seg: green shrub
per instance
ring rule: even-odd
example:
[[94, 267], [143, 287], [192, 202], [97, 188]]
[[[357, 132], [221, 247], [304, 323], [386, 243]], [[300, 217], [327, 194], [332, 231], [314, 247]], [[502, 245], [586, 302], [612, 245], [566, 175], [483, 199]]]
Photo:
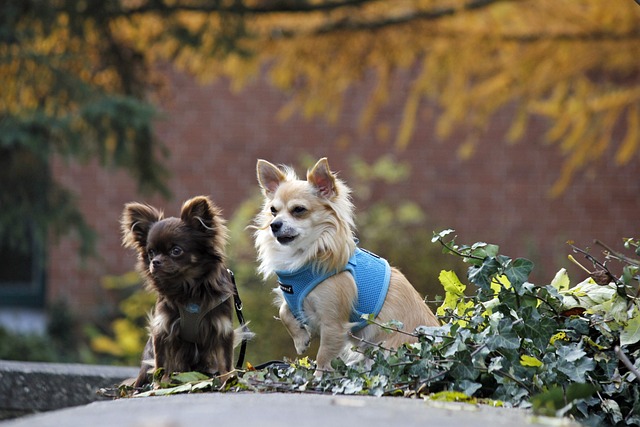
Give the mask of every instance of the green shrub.
[[[439, 310], [444, 325], [439, 327], [420, 327], [413, 333], [420, 341], [392, 350], [376, 344], [363, 351], [367, 361], [348, 367], [338, 359], [333, 361], [334, 371], [315, 376], [315, 363], [307, 357], [285, 365], [241, 372], [235, 380], [222, 384], [216, 378], [177, 376], [161, 390], [161, 394], [202, 391], [268, 391], [410, 396], [527, 408], [532, 407], [537, 414], [552, 416], [570, 416], [587, 425], [604, 426], [640, 425], [640, 372], [640, 304], [637, 299], [640, 276], [640, 260], [606, 249], [606, 261], [622, 263], [622, 271], [619, 275], [611, 271], [608, 264], [577, 248], [595, 267], [587, 280], [572, 286], [565, 270], [561, 270], [548, 285], [536, 286], [528, 281], [534, 265], [524, 258], [513, 259], [499, 253], [499, 246], [483, 243], [459, 246], [454, 240], [445, 241], [451, 229], [433, 236], [447, 252], [459, 256], [469, 265], [467, 278], [475, 287], [475, 295], [464, 297], [465, 286], [454, 272], [444, 271], [439, 276], [447, 294]], [[396, 331], [397, 321], [379, 327]], [[638, 239], [627, 239], [628, 246], [638, 248]]]

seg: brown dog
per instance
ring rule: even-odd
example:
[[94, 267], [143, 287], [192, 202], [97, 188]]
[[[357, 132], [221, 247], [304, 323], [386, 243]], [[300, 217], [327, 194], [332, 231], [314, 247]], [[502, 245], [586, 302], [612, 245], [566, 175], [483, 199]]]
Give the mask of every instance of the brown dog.
[[173, 372], [198, 371], [205, 373], [225, 375], [233, 370], [233, 349], [247, 334], [233, 328], [233, 298], [235, 287], [225, 264], [224, 252], [227, 238], [227, 228], [219, 210], [206, 196], [199, 196], [186, 201], [182, 207], [180, 218], [164, 218], [162, 212], [148, 205], [137, 203], [126, 203], [121, 220], [124, 246], [135, 249], [138, 255], [137, 269], [145, 279], [146, 288], [158, 294], [154, 311], [150, 319], [150, 337], [144, 350], [141, 370], [134, 386], [139, 387], [150, 382], [148, 373], [160, 367], [164, 368], [163, 382], [167, 381]]
[[355, 229], [353, 207], [350, 198], [350, 189], [330, 171], [327, 159], [323, 157], [307, 174], [307, 180], [299, 180], [291, 168], [277, 167], [265, 160], [257, 160], [257, 175], [265, 200], [263, 209], [256, 219], [255, 242], [260, 263], [259, 271], [267, 278], [273, 275], [278, 277], [277, 302], [280, 306], [279, 316], [292, 338], [297, 352], [301, 354], [306, 350], [313, 335], [320, 335], [320, 344], [317, 357], [318, 371], [330, 370], [331, 359], [341, 356], [347, 362], [359, 359], [350, 349], [353, 344], [384, 342], [385, 347], [395, 348], [406, 342], [415, 341], [412, 337], [397, 332], [390, 334], [375, 325], [368, 325], [360, 318], [364, 314], [374, 314], [377, 322], [401, 321], [405, 331], [410, 332], [420, 325], [435, 326], [439, 323], [422, 298], [400, 271], [389, 266], [385, 260], [358, 248], [354, 236]]

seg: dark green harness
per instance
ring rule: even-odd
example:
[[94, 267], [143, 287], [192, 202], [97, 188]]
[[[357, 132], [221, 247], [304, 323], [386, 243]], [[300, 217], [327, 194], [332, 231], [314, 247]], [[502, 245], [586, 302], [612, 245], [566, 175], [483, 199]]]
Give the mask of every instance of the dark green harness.
[[180, 317], [180, 338], [185, 341], [197, 344], [202, 344], [198, 339], [199, 326], [203, 318], [211, 311], [216, 308], [224, 302], [229, 299], [230, 295], [228, 295], [222, 298], [219, 298], [217, 302], [206, 310], [202, 310], [199, 304], [191, 302], [184, 306], [180, 305], [179, 307]]
[[[219, 299], [215, 304], [203, 311], [198, 303], [191, 302], [183, 306], [179, 305], [180, 321], [180, 338], [185, 341], [196, 344], [201, 344], [198, 340], [198, 333], [200, 324], [203, 318], [211, 311], [229, 299], [231, 295], [227, 295]], [[236, 285], [234, 273], [228, 269], [233, 286], [234, 294], [233, 292], [235, 310], [238, 321], [244, 332], [250, 332], [246, 325], [242, 311], [243, 306]], [[247, 340], [245, 337], [242, 341], [237, 363], [235, 369], [241, 369], [243, 365], [246, 351]]]

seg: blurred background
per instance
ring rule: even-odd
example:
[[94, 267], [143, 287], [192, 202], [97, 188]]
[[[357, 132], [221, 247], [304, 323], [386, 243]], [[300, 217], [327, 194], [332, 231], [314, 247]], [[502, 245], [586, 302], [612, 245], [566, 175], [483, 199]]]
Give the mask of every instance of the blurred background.
[[134, 253], [121, 247], [119, 218], [126, 201], [147, 202], [175, 216], [183, 202], [194, 195], [207, 194], [222, 208], [231, 231], [228, 255], [255, 337], [246, 359], [253, 364], [295, 355], [292, 342], [274, 316], [271, 291], [276, 283], [258, 278], [250, 225], [261, 204], [254, 170], [257, 158], [294, 166], [300, 175], [320, 157], [328, 156], [331, 167], [353, 188], [360, 245], [385, 257], [402, 269], [435, 309], [440, 291], [439, 270], [455, 270], [463, 278], [466, 267], [431, 241], [433, 231], [455, 228], [459, 243], [487, 242], [497, 244], [505, 255], [530, 258], [535, 264], [532, 282], [547, 285], [559, 268], [567, 268], [575, 284], [587, 274], [567, 261], [568, 239], [587, 249], [596, 238], [620, 250], [623, 237], [637, 237], [640, 208], [640, 6], [632, 0], [393, 0], [202, 0], [25, 1], [0, 3], [0, 359], [137, 364], [146, 335], [144, 323], [155, 298], [141, 290]]

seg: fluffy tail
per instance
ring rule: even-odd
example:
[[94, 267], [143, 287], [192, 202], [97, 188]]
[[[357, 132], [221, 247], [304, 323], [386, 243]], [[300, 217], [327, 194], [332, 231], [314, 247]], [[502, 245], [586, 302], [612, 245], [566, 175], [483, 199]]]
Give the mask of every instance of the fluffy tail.
[[251, 332], [247, 326], [250, 322], [241, 325], [236, 329], [234, 331], [234, 347], [236, 347], [244, 341], [249, 341], [255, 337], [255, 333]]

